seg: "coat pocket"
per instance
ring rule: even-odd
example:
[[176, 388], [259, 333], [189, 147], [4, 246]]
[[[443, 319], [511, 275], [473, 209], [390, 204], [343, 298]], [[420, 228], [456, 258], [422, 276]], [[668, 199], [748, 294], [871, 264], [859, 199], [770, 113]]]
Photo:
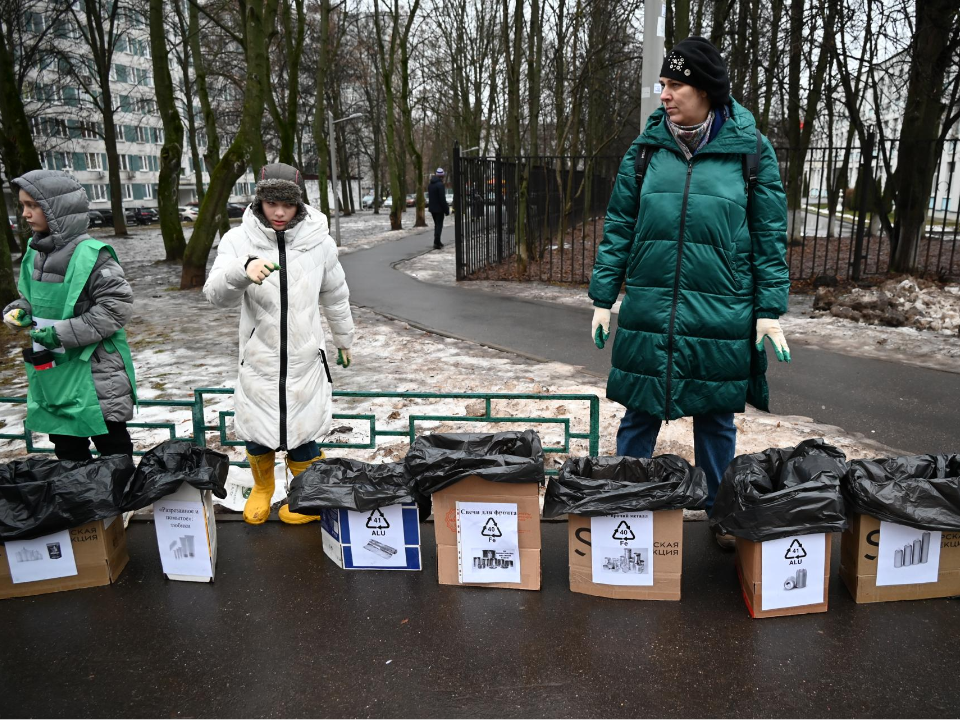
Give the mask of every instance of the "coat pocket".
[[332, 378], [324, 350], [319, 348], [318, 352], [325, 371], [328, 382], [332, 385]]
[[720, 248], [720, 253], [731, 275], [733, 285], [736, 290], [742, 290], [742, 284], [739, 273], [736, 266], [736, 258], [734, 254], [733, 256], [724, 248]]
[[[240, 365], [243, 366], [245, 361], [246, 348], [246, 344], [244, 344], [243, 354], [241, 358]], [[256, 330], [256, 326], [254, 326], [251, 331], [247, 342], [249, 342], [252, 338]]]

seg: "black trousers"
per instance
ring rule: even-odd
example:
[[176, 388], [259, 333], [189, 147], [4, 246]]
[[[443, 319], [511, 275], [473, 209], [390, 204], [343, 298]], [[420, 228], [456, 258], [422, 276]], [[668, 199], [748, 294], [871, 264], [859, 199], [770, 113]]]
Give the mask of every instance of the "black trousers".
[[59, 460], [66, 460], [79, 461], [92, 459], [92, 454], [89, 448], [91, 438], [100, 455], [127, 455], [132, 456], [133, 452], [132, 442], [125, 422], [118, 422], [106, 421], [108, 433], [90, 438], [52, 434], [49, 437], [54, 446], [56, 455]]
[[441, 247], [441, 237], [443, 222], [445, 217], [444, 213], [431, 213], [435, 226], [434, 243], [434, 247]]

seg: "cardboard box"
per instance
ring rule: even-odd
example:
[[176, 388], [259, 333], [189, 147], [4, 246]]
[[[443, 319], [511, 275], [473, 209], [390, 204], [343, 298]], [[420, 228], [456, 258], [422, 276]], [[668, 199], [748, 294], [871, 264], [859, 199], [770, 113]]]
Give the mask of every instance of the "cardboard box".
[[941, 532], [939, 566], [936, 582], [928, 582], [892, 585], [877, 585], [881, 523], [877, 518], [865, 515], [853, 515], [847, 530], [841, 535], [841, 555], [840, 576], [856, 602], [865, 603], [950, 597], [960, 595], [960, 532]]
[[184, 482], [177, 491], [155, 502], [153, 508], [161, 563], [165, 577], [171, 580], [198, 582], [214, 582], [217, 554], [217, 540], [212, 491], [201, 491]]
[[379, 570], [421, 570], [420, 538], [418, 509], [415, 503], [390, 506], [367, 512], [359, 512], [342, 509], [326, 509], [321, 512], [321, 532], [324, 552], [340, 568], [350, 570], [368, 569]]
[[[541, 550], [539, 485], [535, 483], [500, 483], [487, 481], [475, 476], [471, 476], [432, 495], [438, 559], [439, 584], [538, 590], [541, 584]], [[517, 558], [511, 569], [519, 569], [519, 582], [461, 582], [461, 545], [457, 525], [465, 519], [458, 517], [457, 502], [464, 503], [502, 504], [515, 508], [512, 515], [502, 521], [505, 526], [516, 518], [517, 536]]]
[[594, 574], [591, 525], [591, 518], [572, 514], [568, 515], [568, 536], [570, 579], [570, 589], [574, 592], [608, 598], [648, 600], [680, 600], [681, 594], [683, 510], [652, 511], [653, 535], [653, 554], [652, 558], [653, 578], [652, 585], [623, 585], [595, 582]]
[[[828, 606], [831, 534], [819, 534], [795, 536], [761, 543], [756, 543], [740, 538], [736, 539], [736, 565], [744, 599], [751, 617], [761, 618], [827, 612]], [[764, 600], [764, 550], [769, 553], [768, 564], [778, 563], [776, 572], [771, 572], [766, 584], [769, 603]], [[811, 600], [797, 605], [785, 607], [773, 607], [789, 593], [795, 593], [795, 600]], [[796, 578], [800, 570], [804, 571], [801, 579], [802, 588]], [[822, 578], [822, 592], [818, 591]], [[810, 552], [802, 547], [805, 542]]]
[[[8, 549], [19, 547], [19, 543], [0, 544], [0, 599], [22, 597], [108, 585], [116, 581], [129, 560], [123, 518], [116, 517], [111, 519], [89, 523], [68, 531], [75, 569], [71, 564], [71, 573], [67, 576], [35, 581], [14, 583]], [[48, 559], [54, 554], [59, 557], [63, 555], [63, 549], [54, 539], [63, 536], [60, 532], [28, 542], [46, 550]]]

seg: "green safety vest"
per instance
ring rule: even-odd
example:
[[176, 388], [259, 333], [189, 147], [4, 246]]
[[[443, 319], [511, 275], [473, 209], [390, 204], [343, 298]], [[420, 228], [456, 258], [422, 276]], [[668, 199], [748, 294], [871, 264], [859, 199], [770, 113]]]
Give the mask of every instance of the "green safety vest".
[[[107, 430], [94, 383], [90, 360], [99, 343], [83, 347], [55, 349], [56, 366], [45, 370], [37, 370], [29, 363], [25, 363], [28, 385], [26, 428], [34, 432], [82, 437], [107, 434]], [[74, 307], [94, 268], [101, 249], [106, 249], [116, 261], [115, 249], [100, 241], [91, 239], [79, 242], [72, 256], [63, 283], [32, 280], [36, 250], [29, 248], [22, 258], [18, 289], [30, 304], [34, 319], [62, 320], [74, 317]], [[104, 350], [110, 353], [119, 352], [122, 356], [135, 403], [137, 398], [134, 368], [124, 329], [120, 329], [102, 341]]]

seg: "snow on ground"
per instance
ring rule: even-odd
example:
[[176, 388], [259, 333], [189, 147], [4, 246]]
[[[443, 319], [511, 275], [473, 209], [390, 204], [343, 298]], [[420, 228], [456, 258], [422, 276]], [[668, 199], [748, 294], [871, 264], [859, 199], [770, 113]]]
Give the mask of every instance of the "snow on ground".
[[[550, 399], [551, 394], [596, 394], [600, 399], [600, 453], [607, 455], [615, 453], [615, 435], [623, 408], [605, 399], [603, 381], [583, 372], [581, 368], [560, 363], [542, 363], [468, 342], [429, 334], [363, 309], [353, 308], [358, 334], [353, 350], [354, 363], [348, 370], [332, 366], [335, 390], [389, 393], [509, 393], [544, 394], [540, 399], [492, 401], [492, 416], [570, 418], [572, 432], [589, 432], [589, 401]], [[134, 314], [128, 328], [142, 401], [191, 400], [193, 387], [232, 388], [236, 378], [238, 309], [223, 311], [210, 306], [199, 291], [178, 292], [179, 266], [161, 263], [162, 247], [158, 231], [148, 230], [114, 242], [137, 297]], [[888, 455], [895, 451], [835, 427], [817, 424], [806, 418], [770, 415], [751, 410], [737, 417], [738, 453], [753, 452], [774, 446], [789, 446], [811, 437], [823, 437], [853, 457]], [[484, 401], [473, 398], [409, 399], [380, 397], [335, 399], [335, 414], [375, 414], [378, 429], [408, 431], [410, 414], [459, 417], [484, 415]], [[0, 333], [0, 379], [6, 395], [25, 395], [25, 379], [18, 359], [22, 339], [4, 326]], [[375, 449], [330, 449], [327, 454], [377, 462], [401, 460], [407, 451], [406, 437], [385, 437]], [[688, 418], [664, 425], [657, 452], [675, 453], [693, 461], [692, 422]], [[191, 436], [192, 426], [189, 408], [141, 406], [136, 422], [173, 423], [179, 436]], [[370, 441], [368, 419], [337, 419], [325, 442], [366, 444]], [[521, 428], [526, 425], [494, 425], [447, 419], [416, 421], [416, 433]], [[242, 508], [242, 489], [251, 485], [249, 471], [231, 467], [229, 507]], [[208, 395], [205, 404], [206, 424], [217, 424], [218, 413], [233, 410], [230, 395]], [[1, 404], [0, 417], [5, 432], [20, 432], [25, 406]], [[137, 449], [146, 449], [169, 437], [169, 429], [136, 429], [132, 431]], [[562, 424], [541, 423], [533, 425], [541, 434], [545, 448], [563, 445]], [[0, 441], [0, 458], [21, 456], [25, 450], [20, 441]], [[587, 455], [587, 440], [572, 439], [570, 454]], [[567, 455], [549, 453], [547, 469], [557, 469]], [[219, 448], [218, 433], [208, 432], [207, 443]], [[235, 460], [243, 457], [241, 447], [226, 449]], [[277, 466], [278, 478], [284, 479], [283, 466]], [[278, 497], [282, 496], [284, 482], [279, 482]]]
[[[793, 293], [790, 298], [789, 312], [779, 319], [788, 342], [798, 342], [848, 355], [868, 357], [960, 373], [960, 337], [936, 332], [905, 327], [894, 328], [866, 324], [832, 316], [828, 313], [813, 310], [813, 296]], [[588, 309], [593, 307], [585, 288], [553, 285], [540, 282], [471, 281], [462, 283], [462, 287], [492, 292], [522, 299], [551, 302]], [[424, 282], [455, 286], [455, 251], [452, 244], [441, 250], [431, 250], [395, 267]], [[620, 310], [618, 302], [612, 309], [615, 314]]]

